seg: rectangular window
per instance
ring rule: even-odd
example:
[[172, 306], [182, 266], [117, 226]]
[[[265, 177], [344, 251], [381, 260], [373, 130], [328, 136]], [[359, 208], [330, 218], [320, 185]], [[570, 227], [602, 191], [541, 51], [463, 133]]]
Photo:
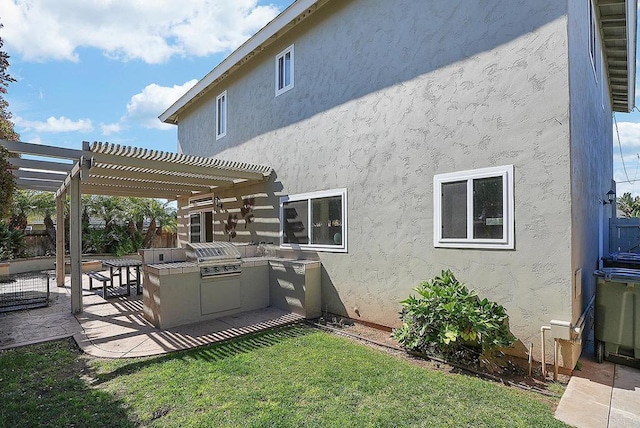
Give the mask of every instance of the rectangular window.
[[201, 242], [201, 218], [200, 213], [190, 214], [190, 243], [197, 243]]
[[508, 165], [461, 172], [434, 175], [434, 247], [468, 248], [514, 249], [514, 204], [513, 165]]
[[276, 60], [275, 65], [276, 69], [275, 86], [275, 95], [277, 96], [293, 88], [294, 86], [294, 45], [293, 44], [276, 56]]
[[331, 190], [287, 196], [280, 198], [280, 225], [281, 247], [287, 248], [308, 249], [322, 251], [347, 252], [347, 189], [335, 189]]
[[189, 239], [191, 243], [209, 242], [213, 242], [213, 211], [202, 211], [204, 212], [190, 213], [190, 222], [189, 229], [190, 235]]
[[216, 139], [220, 139], [226, 135], [227, 121], [227, 92], [225, 91], [216, 97]]

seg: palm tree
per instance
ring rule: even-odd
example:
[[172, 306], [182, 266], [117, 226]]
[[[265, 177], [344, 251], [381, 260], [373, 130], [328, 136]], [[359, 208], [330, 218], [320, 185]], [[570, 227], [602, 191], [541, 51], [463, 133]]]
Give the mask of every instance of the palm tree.
[[635, 198], [631, 196], [631, 193], [627, 192], [622, 196], [617, 198], [617, 208], [624, 213], [625, 217], [640, 217], [640, 197], [636, 196]]
[[143, 248], [149, 248], [156, 236], [160, 234], [164, 230], [175, 230], [177, 226], [177, 211], [171, 206], [169, 201], [162, 203], [156, 199], [147, 199], [145, 216], [148, 218], [150, 222], [142, 244]]
[[119, 220], [124, 220], [126, 215], [124, 210], [126, 206], [124, 198], [120, 197], [96, 196], [91, 196], [86, 203], [87, 212], [91, 216], [101, 218], [105, 223], [104, 227], [106, 232], [109, 232], [117, 222]]
[[35, 192], [33, 200], [34, 204], [33, 212], [44, 217], [44, 223], [49, 240], [47, 247], [47, 251], [51, 251], [55, 248], [56, 236], [56, 230], [52, 218], [56, 211], [56, 204], [55, 195], [50, 192]]
[[36, 192], [27, 190], [18, 190], [13, 196], [10, 221], [10, 226], [15, 229], [19, 229], [24, 231], [28, 223], [28, 216], [34, 212], [35, 208], [35, 196]]

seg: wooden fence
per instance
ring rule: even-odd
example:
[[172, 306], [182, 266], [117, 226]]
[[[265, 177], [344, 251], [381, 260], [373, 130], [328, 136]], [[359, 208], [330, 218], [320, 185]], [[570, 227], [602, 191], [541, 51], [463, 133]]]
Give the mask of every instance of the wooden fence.
[[640, 218], [611, 218], [610, 223], [609, 244], [610, 252], [625, 252], [640, 253]]
[[[42, 256], [55, 254], [55, 243], [49, 237], [46, 231], [42, 230], [27, 231], [25, 234], [26, 251], [29, 256]], [[163, 232], [155, 237], [151, 245], [152, 248], [175, 248], [177, 245], [177, 234], [169, 232]]]

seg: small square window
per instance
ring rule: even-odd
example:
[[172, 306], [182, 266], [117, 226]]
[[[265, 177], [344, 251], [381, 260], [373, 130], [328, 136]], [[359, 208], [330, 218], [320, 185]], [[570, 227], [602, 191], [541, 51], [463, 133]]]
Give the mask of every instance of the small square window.
[[226, 135], [227, 123], [227, 92], [225, 91], [216, 97], [216, 139], [220, 139]]
[[276, 74], [275, 79], [275, 95], [277, 96], [293, 88], [294, 86], [294, 45], [293, 44], [276, 56], [275, 65], [275, 70]]
[[434, 179], [434, 247], [470, 248], [514, 249], [514, 228], [513, 165], [436, 175]]

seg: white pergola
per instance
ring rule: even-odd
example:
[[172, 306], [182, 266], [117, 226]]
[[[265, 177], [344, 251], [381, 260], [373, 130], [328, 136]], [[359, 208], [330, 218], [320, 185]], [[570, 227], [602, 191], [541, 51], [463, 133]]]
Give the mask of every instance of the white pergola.
[[23, 189], [54, 192], [56, 197], [57, 230], [56, 235], [56, 277], [58, 286], [64, 286], [64, 257], [65, 253], [64, 220], [64, 197], [68, 194], [70, 198], [70, 227], [69, 248], [71, 268], [71, 312], [76, 313], [82, 312], [81, 241], [81, 194], [117, 196], [134, 196], [174, 200], [180, 197], [214, 192], [218, 189], [266, 181], [273, 171], [270, 167], [203, 157], [179, 154], [99, 142], [89, 143], [84, 141], [82, 150], [76, 150], [23, 142], [0, 140], [0, 144], [12, 153], [37, 157], [37, 159], [10, 158], [18, 188]]

